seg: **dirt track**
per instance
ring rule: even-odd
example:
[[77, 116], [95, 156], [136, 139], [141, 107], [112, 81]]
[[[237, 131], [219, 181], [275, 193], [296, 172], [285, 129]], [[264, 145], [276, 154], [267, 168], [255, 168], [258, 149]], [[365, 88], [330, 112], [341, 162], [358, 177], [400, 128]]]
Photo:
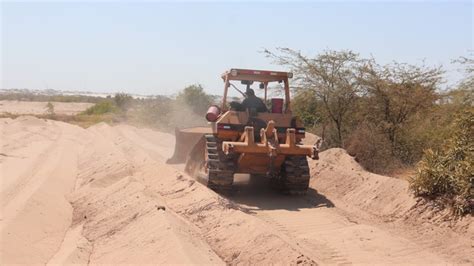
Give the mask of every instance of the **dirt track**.
[[105, 124], [98, 124], [86, 130], [75, 126], [59, 122], [41, 120], [31, 117], [21, 117], [15, 120], [0, 118], [0, 169], [2, 214], [1, 219], [1, 263], [39, 263], [43, 264], [72, 263], [88, 264], [105, 263], [204, 263], [208, 264], [243, 263], [317, 264], [388, 263], [422, 264], [441, 263], [463, 263], [470, 264], [474, 263], [472, 217], [455, 222], [447, 220], [443, 212], [437, 212], [411, 197], [408, 192], [406, 182], [365, 172], [343, 150], [333, 149], [322, 153], [320, 162], [311, 162], [313, 176], [309, 193], [303, 197], [282, 196], [270, 190], [261, 191], [257, 194], [244, 188], [241, 192], [227, 198], [216, 194], [184, 174], [177, 167], [164, 164], [165, 159], [171, 155], [175, 138], [169, 134], [123, 125], [112, 127]]

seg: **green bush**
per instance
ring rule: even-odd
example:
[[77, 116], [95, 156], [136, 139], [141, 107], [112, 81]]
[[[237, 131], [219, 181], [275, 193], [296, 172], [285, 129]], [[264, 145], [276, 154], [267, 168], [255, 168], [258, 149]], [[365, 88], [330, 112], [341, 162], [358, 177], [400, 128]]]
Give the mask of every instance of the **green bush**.
[[212, 96], [207, 94], [206, 93], [201, 85], [197, 84], [198, 85], [192, 85], [185, 88], [177, 95], [176, 100], [178, 104], [183, 107], [185, 106], [190, 107], [191, 111], [198, 115], [204, 115], [206, 111], [213, 102]]
[[318, 109], [319, 103], [314, 91], [308, 90], [299, 90], [296, 94], [292, 101], [292, 110], [302, 121], [307, 128], [315, 127], [319, 123], [321, 122], [321, 110]]
[[119, 111], [118, 107], [112, 101], [108, 100], [104, 100], [92, 106], [85, 110], [82, 114], [91, 115], [98, 115], [108, 113], [114, 113]]
[[116, 93], [113, 99], [114, 99], [115, 104], [120, 110], [125, 111], [130, 107], [133, 101], [133, 97], [125, 93]]
[[424, 196], [436, 199], [441, 199], [453, 208], [454, 212], [459, 215], [473, 212], [473, 204], [474, 188], [473, 190], [474, 176], [474, 110], [470, 109], [462, 112], [455, 121], [454, 127], [454, 131], [451, 138], [447, 140], [445, 145], [437, 150], [428, 149], [419, 163], [416, 175], [410, 179], [410, 187], [417, 196]]

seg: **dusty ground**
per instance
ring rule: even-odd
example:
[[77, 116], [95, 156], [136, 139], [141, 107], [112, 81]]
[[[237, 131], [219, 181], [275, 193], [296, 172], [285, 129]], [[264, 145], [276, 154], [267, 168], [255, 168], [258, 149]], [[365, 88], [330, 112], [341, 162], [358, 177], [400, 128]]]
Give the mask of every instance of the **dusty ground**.
[[0, 225], [1, 235], [0, 264], [26, 263], [55, 264], [74, 263], [85, 264], [116, 263], [256, 264], [389, 264], [445, 264], [449, 263], [474, 264], [472, 217], [454, 222], [445, 218], [445, 214], [410, 196], [405, 181], [367, 173], [343, 150], [333, 149], [323, 152], [320, 161], [311, 161], [312, 175], [311, 188], [306, 196], [296, 197], [282, 196], [270, 190], [256, 192], [242, 188], [240, 192], [228, 197], [220, 196], [181, 172], [178, 167], [164, 164], [165, 159], [171, 155], [174, 144], [174, 136], [147, 129], [140, 129], [125, 125], [111, 127], [102, 123], [86, 129], [65, 123], [28, 117], [14, 119], [0, 119], [0, 202], [2, 209]]
[[[2, 100], [0, 103], [0, 114], [4, 113], [19, 114], [23, 114], [38, 115], [45, 114], [47, 110], [46, 106], [48, 102], [38, 102], [16, 101], [12, 101]], [[54, 107], [54, 112], [57, 114], [74, 115], [85, 110], [90, 107], [94, 105], [93, 103], [59, 102], [51, 102]]]

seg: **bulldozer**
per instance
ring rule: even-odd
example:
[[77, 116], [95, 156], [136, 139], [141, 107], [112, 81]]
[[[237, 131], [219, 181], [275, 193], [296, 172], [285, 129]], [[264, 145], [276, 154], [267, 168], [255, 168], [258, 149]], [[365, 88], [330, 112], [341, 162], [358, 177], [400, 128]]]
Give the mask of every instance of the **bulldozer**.
[[[293, 76], [291, 72], [287, 72], [241, 69], [232, 68], [221, 75], [224, 85], [224, 91], [221, 104], [209, 106], [206, 116], [209, 126], [180, 129], [175, 130], [176, 141], [174, 155], [166, 162], [172, 164], [185, 163], [185, 171], [212, 189], [218, 191], [232, 191], [235, 174], [250, 174], [250, 180], [263, 180], [286, 194], [305, 194], [309, 186], [310, 174], [307, 158], [318, 159], [318, 142], [313, 145], [304, 145], [300, 143], [305, 136], [305, 129], [301, 121], [292, 114], [291, 108], [289, 80]], [[229, 91], [232, 87], [246, 97], [247, 95], [234, 86], [235, 81], [247, 86], [247, 92], [253, 83], [257, 82], [264, 95], [263, 102], [272, 104], [270, 110], [260, 110], [250, 107], [245, 107], [237, 102], [227, 102]], [[279, 84], [280, 91], [283, 87], [284, 95], [279, 98], [267, 99], [269, 84]]]

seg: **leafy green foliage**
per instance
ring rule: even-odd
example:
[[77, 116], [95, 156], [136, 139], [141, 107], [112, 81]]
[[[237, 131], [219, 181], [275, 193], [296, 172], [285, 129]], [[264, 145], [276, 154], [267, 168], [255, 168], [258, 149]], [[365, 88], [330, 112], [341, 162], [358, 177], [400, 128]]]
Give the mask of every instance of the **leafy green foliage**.
[[115, 113], [119, 111], [119, 109], [113, 101], [108, 100], [104, 100], [92, 106], [85, 110], [82, 114], [91, 115], [99, 115], [109, 113]]
[[205, 93], [203, 87], [199, 85], [194, 85], [188, 86], [181, 92], [177, 96], [176, 100], [179, 104], [183, 106], [187, 106], [191, 108], [193, 112], [199, 115], [204, 115], [208, 108], [213, 102], [212, 96]]
[[410, 187], [416, 195], [448, 200], [456, 214], [472, 213], [474, 210], [473, 202], [474, 196], [474, 108], [469, 110], [466, 110], [459, 115], [455, 122], [453, 135], [446, 143], [443, 147], [437, 150], [428, 149], [419, 163], [417, 173], [414, 177], [410, 179]]
[[321, 118], [319, 114], [321, 110], [318, 110], [319, 104], [316, 96], [314, 91], [302, 90], [297, 92], [295, 97], [292, 100], [292, 111], [302, 120], [306, 127], [313, 127], [321, 122]]
[[115, 104], [120, 110], [125, 111], [130, 107], [133, 101], [133, 97], [125, 93], [116, 93], [113, 99]]
[[386, 135], [390, 142], [392, 153], [402, 159], [406, 158], [399, 138], [401, 132], [415, 115], [424, 112], [433, 106], [438, 98], [436, 90], [441, 80], [442, 71], [438, 68], [421, 67], [407, 64], [393, 64], [382, 66], [378, 66], [375, 62], [371, 62], [363, 67], [360, 82], [367, 93], [363, 100], [367, 102], [365, 112], [367, 120], [378, 126], [377, 131]]

